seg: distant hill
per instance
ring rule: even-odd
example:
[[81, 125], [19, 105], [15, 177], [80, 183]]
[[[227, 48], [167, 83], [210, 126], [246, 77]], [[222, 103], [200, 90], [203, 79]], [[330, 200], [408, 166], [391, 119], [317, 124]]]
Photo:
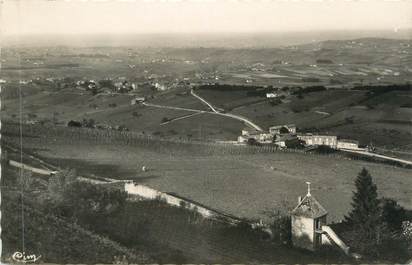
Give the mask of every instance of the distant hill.
[[318, 59], [342, 63], [365, 64], [373, 64], [379, 62], [379, 64], [398, 64], [403, 61], [409, 62], [412, 52], [412, 39], [407, 39], [362, 38], [361, 39], [341, 40], [330, 40], [306, 44], [296, 45], [274, 48], [240, 48], [236, 49], [228, 48], [188, 48], [184, 49], [178, 48], [165, 48], [160, 50], [159, 53], [171, 57], [196, 61], [205, 59], [211, 62], [237, 62], [248, 63], [259, 62], [267, 64], [276, 64], [276, 62], [286, 61], [296, 64], [312, 64]]
[[162, 48], [166, 47], [179, 48], [192, 48], [196, 47], [215, 48], [273, 48], [292, 45], [297, 45], [328, 40], [342, 40], [364, 38], [412, 39], [412, 29], [403, 29], [396, 32], [391, 30], [387, 30], [331, 31], [286, 32], [267, 32], [245, 33], [201, 33], [187, 34], [189, 33], [173, 34], [168, 33], [160, 34], [140, 34], [86, 35], [31, 35], [15, 36], [9, 35], [3, 36], [3, 47], [12, 46], [38, 47], [39, 46], [61, 46], [84, 47], [136, 47], [140, 48], [145, 47], [151, 47]]

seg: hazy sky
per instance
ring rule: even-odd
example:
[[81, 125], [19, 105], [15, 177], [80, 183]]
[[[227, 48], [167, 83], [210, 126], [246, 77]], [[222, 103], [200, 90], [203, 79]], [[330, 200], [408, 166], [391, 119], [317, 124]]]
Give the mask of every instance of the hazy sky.
[[412, 1], [408, 0], [399, 1], [393, 0], [360, 0], [356, 1], [340, 0], [240, 0], [236, 1], [226, 0], [191, 0], [148, 1], [140, 0], [133, 1], [111, 0], [68, 1], [62, 0], [51, 1], [41, 0], [3, 0], [1, 23], [3, 34], [33, 34], [66, 33], [70, 34], [87, 33], [159, 33], [182, 32], [262, 32], [323, 30], [346, 29], [350, 30], [365, 29], [388, 29], [392, 30], [408, 28], [412, 27]]

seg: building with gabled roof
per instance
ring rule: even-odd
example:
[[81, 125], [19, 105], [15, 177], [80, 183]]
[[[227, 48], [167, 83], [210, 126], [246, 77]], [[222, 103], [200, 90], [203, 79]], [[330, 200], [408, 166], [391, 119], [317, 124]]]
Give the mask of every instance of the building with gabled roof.
[[318, 232], [322, 230], [322, 226], [327, 225], [327, 217], [326, 219], [328, 213], [322, 205], [311, 195], [310, 190], [310, 182], [307, 182], [308, 186], [308, 192], [304, 198], [299, 197], [298, 201], [298, 205], [292, 210], [291, 215], [292, 242], [294, 246], [314, 251], [322, 244], [322, 233]]
[[292, 124], [287, 124], [283, 125], [272, 126], [269, 128], [269, 132], [272, 134], [295, 134], [296, 132], [296, 125]]
[[305, 196], [295, 208], [292, 212], [292, 214], [309, 218], [313, 218], [313, 219], [322, 217], [328, 214], [328, 213], [324, 208], [314, 197], [309, 194]]
[[310, 182], [306, 182], [308, 185], [308, 192], [304, 198], [299, 197], [297, 206], [291, 211], [291, 224], [292, 242], [294, 246], [314, 251], [323, 245], [327, 245], [331, 246], [334, 245], [340, 248], [346, 255], [350, 255], [350, 249], [340, 238], [327, 223], [327, 215], [328, 213], [322, 205], [311, 195], [310, 188]]

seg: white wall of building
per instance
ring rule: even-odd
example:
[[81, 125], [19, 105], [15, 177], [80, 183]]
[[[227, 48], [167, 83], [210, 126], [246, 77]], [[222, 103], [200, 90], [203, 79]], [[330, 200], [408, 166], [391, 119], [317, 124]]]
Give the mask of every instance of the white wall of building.
[[308, 145], [323, 145], [328, 146], [332, 148], [337, 148], [337, 142], [338, 144], [337, 137], [338, 136], [334, 136], [316, 135], [298, 135], [298, 138], [303, 141]]
[[342, 141], [338, 141], [337, 146], [338, 149], [342, 149], [359, 150], [364, 150], [363, 148], [359, 148], [358, 144], [356, 143]]
[[313, 250], [314, 250], [314, 243], [313, 245], [315, 231], [314, 230], [314, 220], [311, 218], [304, 217], [302, 216], [298, 216], [292, 215], [291, 221], [292, 233], [292, 242], [294, 246], [306, 249]]

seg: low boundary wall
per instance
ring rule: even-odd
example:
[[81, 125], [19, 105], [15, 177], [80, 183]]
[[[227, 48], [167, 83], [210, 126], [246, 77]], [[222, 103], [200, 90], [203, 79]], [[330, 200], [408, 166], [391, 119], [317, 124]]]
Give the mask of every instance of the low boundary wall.
[[243, 219], [227, 214], [218, 211], [210, 208], [197, 202], [191, 200], [187, 198], [182, 197], [178, 195], [159, 191], [149, 187], [139, 184], [134, 183], [130, 181], [130, 182], [125, 183], [125, 189], [126, 193], [133, 196], [137, 196], [145, 199], [154, 200], [156, 199], [165, 201], [169, 205], [180, 207], [196, 212], [206, 218], [212, 219], [233, 225], [238, 224], [242, 222], [246, 223], [250, 225], [252, 229], [258, 229], [263, 232], [267, 234], [271, 237], [273, 237], [273, 233], [269, 226], [261, 222], [251, 222], [245, 219]]
[[18, 162], [13, 160], [9, 160], [9, 165], [26, 170], [31, 171], [31, 172], [43, 175], [45, 175], [49, 176], [55, 173], [56, 173], [56, 171], [52, 171], [47, 169], [36, 168], [23, 163]]
[[243, 221], [242, 219], [226, 214], [219, 212], [201, 204], [174, 194], [159, 191], [149, 187], [131, 182], [126, 182], [124, 187], [127, 194], [133, 196], [137, 196], [142, 198], [151, 200], [155, 200], [155, 199], [164, 201], [168, 204], [174, 206], [180, 207], [197, 212], [204, 217], [207, 218], [225, 221], [231, 224], [237, 224]]

